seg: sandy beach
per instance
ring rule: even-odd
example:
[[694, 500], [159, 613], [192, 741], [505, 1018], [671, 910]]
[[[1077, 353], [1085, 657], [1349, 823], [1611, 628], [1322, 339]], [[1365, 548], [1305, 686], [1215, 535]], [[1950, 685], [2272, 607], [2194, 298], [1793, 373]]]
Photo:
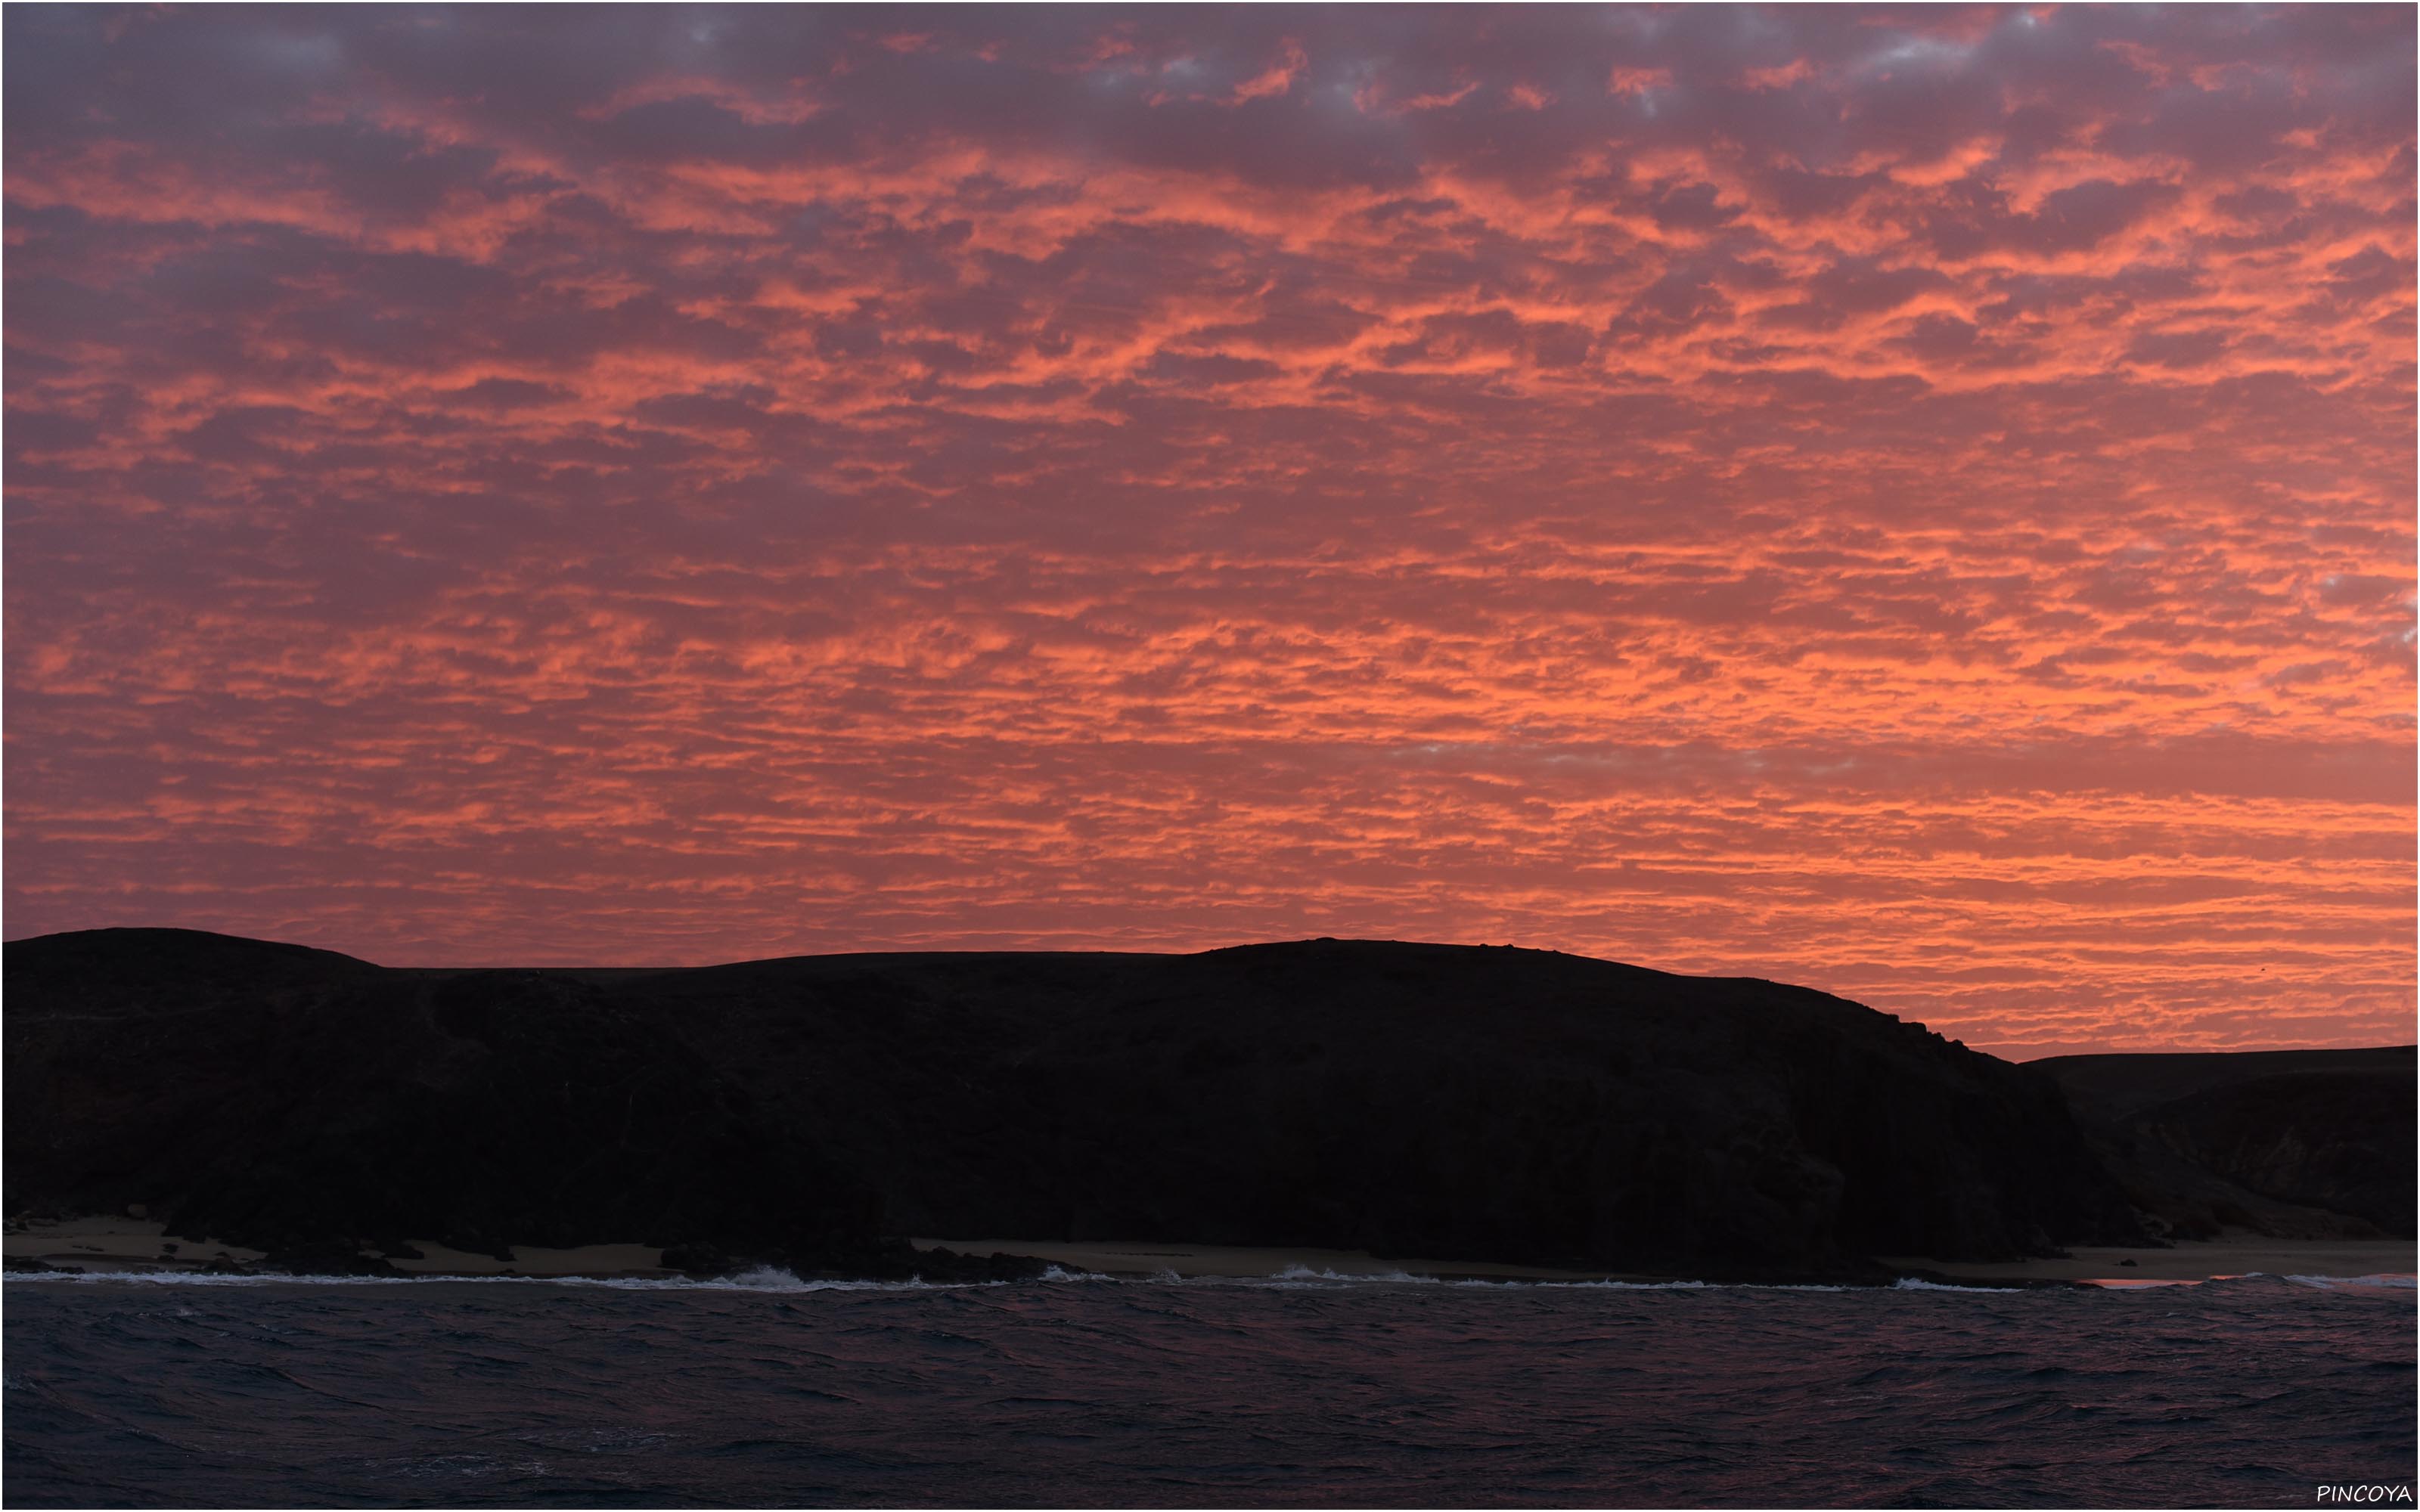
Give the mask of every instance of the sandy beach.
[[[2247, 1235], [2235, 1239], [2178, 1244], [2175, 1248], [2076, 1248], [2068, 1258], [1991, 1263], [1947, 1261], [1919, 1257], [1876, 1257], [1879, 1263], [1909, 1271], [1993, 1281], [2197, 1281], [2248, 1273], [2341, 1276], [2413, 1273], [2416, 1245], [2412, 1240], [2291, 1241]], [[1587, 1272], [1435, 1258], [1381, 1258], [1362, 1251], [1197, 1245], [1151, 1242], [1096, 1242], [1066, 1243], [1002, 1239], [918, 1240], [914, 1242], [978, 1254], [999, 1251], [1036, 1257], [1065, 1267], [1122, 1275], [1147, 1275], [1171, 1272], [1181, 1276], [1264, 1277], [1295, 1268], [1341, 1276], [1409, 1276], [1458, 1279], [1574, 1281], [1604, 1279], [1647, 1281], [1680, 1278], [1635, 1273]]]
[[2415, 1273], [2414, 1240], [2298, 1241], [2245, 1234], [2204, 1242], [2180, 1242], [2169, 1248], [2075, 1247], [2069, 1258], [1992, 1263], [1940, 1260], [1917, 1257], [1878, 1257], [1885, 1264], [1967, 1278], [2003, 1281], [2060, 1280], [2136, 1283], [2154, 1281], [2197, 1281], [2247, 1274], [2331, 1276], [2407, 1275]]
[[[1154, 1242], [1099, 1242], [1075, 1244], [1008, 1240], [916, 1239], [914, 1244], [981, 1256], [1001, 1252], [1032, 1257], [1068, 1269], [1127, 1276], [1147, 1276], [1169, 1272], [1184, 1276], [1269, 1277], [1295, 1269], [1326, 1274], [1360, 1276], [1404, 1274], [1448, 1278], [1578, 1280], [1606, 1278], [1606, 1273], [1564, 1271], [1473, 1261], [1378, 1258], [1363, 1251], [1198, 1245]], [[241, 1263], [261, 1260], [263, 1251], [211, 1242], [196, 1242], [168, 1238], [159, 1222], [126, 1217], [13, 1220], [5, 1238], [6, 1256], [87, 1270], [200, 1268], [218, 1258]], [[396, 1271], [419, 1274], [626, 1277], [662, 1277], [679, 1273], [661, 1267], [661, 1250], [635, 1243], [600, 1244], [561, 1249], [514, 1245], [510, 1261], [415, 1239], [420, 1257], [384, 1256]]]
[[123, 1216], [88, 1215], [61, 1218], [9, 1219], [0, 1239], [0, 1249], [9, 1259], [35, 1259], [56, 1265], [93, 1270], [158, 1269], [166, 1266], [204, 1267], [218, 1258], [241, 1263], [262, 1259], [264, 1251], [206, 1240], [196, 1241], [170, 1238], [160, 1222]]
[[967, 1240], [918, 1238], [914, 1244], [978, 1255], [999, 1252], [1033, 1257], [1065, 1268], [1125, 1276], [1148, 1276], [1169, 1273], [1187, 1277], [1268, 1278], [1296, 1268], [1318, 1274], [1363, 1277], [1404, 1275], [1448, 1279], [1504, 1279], [1565, 1281], [1608, 1279], [1650, 1280], [1650, 1276], [1602, 1272], [1570, 1271], [1478, 1261], [1420, 1258], [1380, 1258], [1365, 1251], [1280, 1247], [1220, 1246], [1149, 1241], [1063, 1242], [986, 1238]]
[[[919, 1238], [912, 1242], [982, 1257], [996, 1252], [1032, 1257], [1067, 1269], [1121, 1276], [1274, 1277], [1293, 1271], [1328, 1276], [1557, 1281], [1672, 1279], [1645, 1273], [1580, 1271], [1427, 1257], [1381, 1257], [1357, 1250], [1209, 1245], [1149, 1241], [1064, 1242], [1001, 1238]], [[1885, 1266], [1987, 1282], [2093, 1281], [2125, 1283], [2203, 1280], [2253, 1273], [2341, 1277], [2415, 1273], [2415, 1243], [2411, 1240], [2288, 1241], [2245, 1235], [2165, 1248], [2077, 1247], [2068, 1258], [1968, 1263], [1912, 1256], [1878, 1257]], [[219, 1259], [240, 1264], [263, 1259], [263, 1251], [215, 1242], [171, 1239], [159, 1222], [121, 1216], [11, 1220], [4, 1239], [7, 1257], [91, 1271], [201, 1269]], [[668, 1277], [659, 1249], [632, 1242], [562, 1248], [515, 1246], [509, 1260], [414, 1240], [418, 1256], [383, 1256], [396, 1271], [416, 1274], [623, 1277]]]
[[[159, 1222], [129, 1217], [87, 1216], [59, 1219], [10, 1220], [3, 1246], [8, 1257], [96, 1271], [205, 1267], [216, 1259], [246, 1264], [265, 1257], [261, 1250], [210, 1241], [195, 1242], [169, 1238]], [[427, 1241], [412, 1241], [419, 1257], [382, 1256], [396, 1271], [420, 1274], [633, 1277], [668, 1276], [679, 1273], [660, 1266], [661, 1250], [635, 1243], [598, 1244], [564, 1249], [515, 1246], [512, 1259], [457, 1250]], [[380, 1256], [378, 1250], [364, 1250], [365, 1256]]]

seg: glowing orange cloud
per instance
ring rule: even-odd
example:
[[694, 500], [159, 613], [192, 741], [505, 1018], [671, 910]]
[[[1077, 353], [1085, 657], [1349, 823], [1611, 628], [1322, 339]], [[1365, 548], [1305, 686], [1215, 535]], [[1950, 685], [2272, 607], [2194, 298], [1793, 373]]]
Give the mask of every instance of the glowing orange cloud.
[[1997, 1050], [2409, 1041], [2413, 1013], [2413, 17], [2407, 7], [2311, 9], [1025, 12], [674, 11], [10, 9], [7, 162], [7, 933], [164, 922], [310, 941], [395, 964], [683, 963], [812, 950], [1073, 946], [1178, 949], [1318, 933], [1508, 941], [1821, 985]]

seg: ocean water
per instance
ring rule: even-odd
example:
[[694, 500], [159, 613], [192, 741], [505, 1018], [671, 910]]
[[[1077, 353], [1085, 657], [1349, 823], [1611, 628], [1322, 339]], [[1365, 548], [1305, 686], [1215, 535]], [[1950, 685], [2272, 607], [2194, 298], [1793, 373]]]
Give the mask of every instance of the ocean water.
[[2414, 1476], [2415, 1296], [2408, 1278], [2351, 1283], [2269, 1277], [2121, 1290], [1848, 1289], [1450, 1284], [1295, 1274], [1262, 1282], [1065, 1280], [986, 1287], [812, 1286], [763, 1272], [731, 1284], [10, 1277], [5, 1288], [5, 1499], [11, 1507], [55, 1505], [2313, 1505], [2319, 1485], [2411, 1485]]

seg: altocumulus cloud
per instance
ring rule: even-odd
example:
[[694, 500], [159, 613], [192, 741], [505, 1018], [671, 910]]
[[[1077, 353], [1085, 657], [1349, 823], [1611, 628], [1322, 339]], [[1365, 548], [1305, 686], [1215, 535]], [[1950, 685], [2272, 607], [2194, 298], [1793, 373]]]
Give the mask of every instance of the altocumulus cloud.
[[1506, 940], [1823, 985], [1998, 1049], [2408, 1040], [2412, 981], [2413, 23], [2409, 7], [1854, 9], [16, 8], [6, 14], [8, 930], [165, 921], [315, 941], [396, 963], [677, 962], [815, 949], [1071, 945], [1181, 948], [1314, 933]]

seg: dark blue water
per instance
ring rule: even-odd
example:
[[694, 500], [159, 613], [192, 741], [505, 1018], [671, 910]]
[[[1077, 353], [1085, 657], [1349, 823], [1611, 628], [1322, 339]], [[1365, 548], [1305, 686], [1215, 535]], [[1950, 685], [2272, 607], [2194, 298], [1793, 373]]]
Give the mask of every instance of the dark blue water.
[[2414, 1474], [2415, 1310], [2409, 1288], [2263, 1279], [2126, 1291], [1661, 1289], [1350, 1283], [1063, 1282], [946, 1289], [446, 1282], [345, 1284], [12, 1278], [6, 1288], [5, 1497], [9, 1505], [1481, 1504], [2312, 1505], [2319, 1483], [2411, 1483]]

